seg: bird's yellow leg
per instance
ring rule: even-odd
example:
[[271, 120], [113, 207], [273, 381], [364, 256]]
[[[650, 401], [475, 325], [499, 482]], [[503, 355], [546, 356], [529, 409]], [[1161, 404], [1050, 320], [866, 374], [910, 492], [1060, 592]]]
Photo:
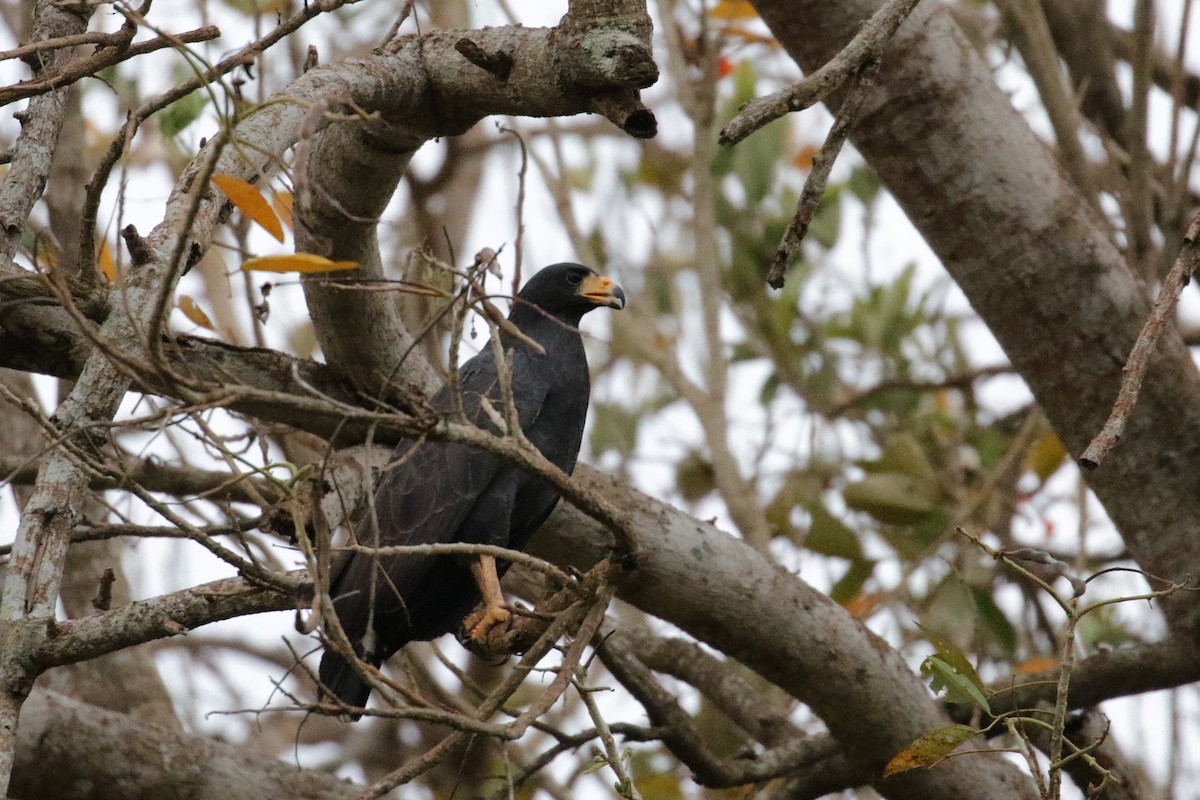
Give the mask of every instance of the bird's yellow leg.
[[508, 620], [511, 614], [504, 606], [504, 599], [496, 569], [495, 558], [491, 556], [479, 556], [470, 563], [472, 575], [479, 588], [485, 603], [485, 610], [483, 616], [471, 629], [469, 634], [472, 639], [478, 640], [493, 627]]

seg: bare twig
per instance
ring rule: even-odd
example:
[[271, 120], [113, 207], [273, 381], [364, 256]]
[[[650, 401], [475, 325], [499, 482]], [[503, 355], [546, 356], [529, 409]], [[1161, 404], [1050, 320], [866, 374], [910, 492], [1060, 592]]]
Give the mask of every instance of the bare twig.
[[1200, 264], [1200, 247], [1196, 244], [1200, 235], [1200, 214], [1196, 214], [1185, 235], [1179, 254], [1164, 281], [1153, 309], [1134, 345], [1124, 367], [1120, 389], [1107, 421], [1100, 432], [1078, 458], [1079, 465], [1088, 470], [1097, 468], [1119, 440], [1136, 405], [1144, 377], [1157, 343], [1174, 311], [1183, 290]]
[[638, 790], [624, 762], [623, 757], [607, 722], [604, 718], [593, 696], [595, 690], [585, 685], [586, 669], [581, 666], [576, 671], [576, 688], [583, 703], [596, 727], [597, 735], [603, 745], [605, 756], [609, 767], [617, 778], [616, 789], [620, 796], [629, 800], [641, 800], [642, 796]]
[[789, 113], [805, 109], [824, 99], [869, 63], [878, 61], [884, 47], [920, 0], [892, 0], [879, 9], [862, 27], [848, 45], [832, 59], [807, 78], [791, 86], [747, 103], [721, 131], [718, 142], [726, 146], [736, 144], [768, 123]]
[[114, 65], [144, 54], [167, 48], [177, 47], [182, 43], [193, 43], [207, 41], [217, 38], [221, 35], [220, 30], [214, 26], [207, 26], [190, 31], [159, 37], [127, 46], [105, 45], [93, 56], [70, 63], [60, 71], [53, 74], [0, 89], [0, 105], [6, 105], [13, 102], [68, 86], [77, 81]]
[[[592, 603], [579, 603], [571, 611], [559, 615], [534, 646], [525, 655], [519, 663], [479, 706], [474, 717], [481, 721], [488, 719], [502, 707], [558, 639], [578, 623], [579, 629], [574, 641], [566, 648], [556, 677], [527, 710], [507, 726], [510, 736], [519, 736], [556, 701], [570, 684], [573, 669], [579, 662], [585, 648], [604, 619], [604, 612], [614, 589], [606, 581], [600, 588], [597, 599]], [[360, 800], [369, 800], [383, 796], [396, 787], [405, 784], [437, 764], [462, 743], [467, 735], [462, 731], [455, 731], [421, 756], [371, 785], [360, 796]]]
[[831, 169], [861, 108], [865, 95], [865, 88], [871, 85], [878, 68], [878, 61], [872, 61], [863, 65], [854, 84], [850, 88], [821, 149], [813, 159], [811, 170], [805, 182], [795, 214], [782, 238], [767, 278], [767, 283], [773, 288], [778, 289], [783, 287], [788, 264], [801, 244], [825, 190]]
[[896, 392], [930, 393], [947, 389], [967, 390], [977, 381], [999, 376], [1015, 374], [1015, 369], [1010, 365], [1003, 364], [979, 368], [958, 374], [950, 375], [939, 381], [921, 381], [910, 379], [892, 379], [884, 380], [837, 404], [824, 413], [829, 417], [839, 417], [855, 407], [863, 405], [881, 396]]
[[29, 43], [6, 51], [0, 51], [0, 61], [4, 61], [22, 57], [35, 53], [43, 53], [52, 50], [91, 44], [99, 44], [103, 45], [116, 44], [122, 38], [120, 33], [106, 33], [102, 31], [88, 31], [80, 34], [66, 36]]

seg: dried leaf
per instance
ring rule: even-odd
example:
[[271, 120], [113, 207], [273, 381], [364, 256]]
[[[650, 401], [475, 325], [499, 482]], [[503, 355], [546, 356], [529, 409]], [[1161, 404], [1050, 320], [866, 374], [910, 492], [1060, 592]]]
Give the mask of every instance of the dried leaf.
[[106, 239], [101, 243], [98, 255], [98, 265], [101, 272], [107, 279], [111, 283], [116, 283], [117, 279], [117, 274], [116, 265]]
[[182, 295], [179, 300], [179, 310], [189, 319], [201, 327], [205, 327], [211, 331], [216, 330], [208, 314], [204, 314], [204, 309], [196, 305], [196, 301], [192, 300], [190, 296]]
[[1059, 668], [1060, 662], [1058, 659], [1047, 657], [1034, 657], [1017, 663], [1012, 666], [1012, 672], [1019, 674], [1032, 674], [1044, 672]]
[[224, 193], [231, 203], [250, 219], [257, 223], [280, 242], [284, 241], [283, 229], [278, 217], [257, 187], [242, 178], [228, 174], [217, 174], [212, 176], [211, 181]]
[[886, 599], [884, 595], [876, 593], [860, 593], [855, 597], [841, 604], [851, 616], [859, 620], [867, 620], [884, 599]]
[[358, 269], [358, 263], [353, 261], [333, 261], [325, 257], [307, 253], [293, 253], [295, 254], [266, 256], [248, 259], [241, 266], [242, 271], [261, 271], [281, 273], [289, 272], [318, 273]]
[[290, 230], [294, 230], [293, 212], [294, 202], [294, 197], [292, 192], [288, 191], [274, 191], [271, 197], [271, 205], [277, 213], [282, 221]]
[[891, 759], [884, 769], [885, 777], [916, 768], [932, 766], [943, 759], [959, 746], [979, 732], [967, 725], [953, 724], [935, 730], [922, 735], [906, 748]]
[[750, 0], [720, 0], [708, 13], [709, 18], [724, 20], [739, 20], [752, 19], [758, 16]]
[[792, 164], [798, 168], [806, 170], [811, 169], [814, 158], [820, 152], [820, 147], [814, 144], [809, 143], [801, 146], [792, 159]]
[[199, 326], [207, 329], [215, 331], [215, 327], [208, 315], [198, 306], [192, 297], [184, 295], [178, 298], [178, 307], [181, 311], [190, 321]]

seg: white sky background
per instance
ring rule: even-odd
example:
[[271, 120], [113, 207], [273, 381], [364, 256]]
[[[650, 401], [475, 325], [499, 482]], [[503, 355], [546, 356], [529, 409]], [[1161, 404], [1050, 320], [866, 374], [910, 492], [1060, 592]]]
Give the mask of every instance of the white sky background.
[[[278, 672], [249, 657], [224, 658], [221, 676], [190, 664], [186, 651], [167, 650], [159, 659], [165, 676], [181, 707], [210, 711], [263, 703]], [[947, 313], [970, 314], [968, 303], [891, 198], [878, 202], [869, 246], [871, 282], [885, 283], [911, 262], [918, 265], [918, 284], [943, 287]], [[663, 209], [650, 205], [614, 208], [612, 198], [621, 196], [615, 169], [592, 195], [575, 197], [575, 212], [582, 221], [604, 218], [612, 263], [598, 266], [620, 279], [640, 270]], [[194, 548], [155, 540], [134, 543], [124, 563], [140, 597], [152, 596], [228, 575], [228, 567]], [[641, 430], [633, 476], [641, 489], [675, 503], [673, 463], [678, 455], [702, 441], [693, 414], [678, 407], [660, 414]], [[491, 156], [479, 196], [496, 211], [475, 215], [460, 262], [480, 248], [507, 245], [501, 263], [510, 266], [515, 229], [512, 210], [517, 162], [515, 149], [505, 146]], [[1118, 741], [1145, 757], [1159, 780], [1166, 772], [1168, 692], [1104, 704]], [[834, 266], [813, 289], [825, 305], [849, 304], [849, 289], [864, 285], [862, 206], [843, 202], [840, 244], [821, 259]], [[534, 164], [529, 166], [524, 274], [542, 264], [576, 258]], [[1073, 499], [1077, 477], [1073, 469], [1064, 469], [1027, 515], [1030, 544], [1069, 547], [1075, 545], [1077, 521], [1070, 502], [1049, 502], [1055, 497]], [[170, 19], [175, 31], [210, 23], [220, 25], [224, 38], [200, 49], [214, 61], [253, 37], [245, 17], [210, 2], [211, 19], [201, 20], [190, 0], [157, 0], [151, 19]], [[749, 363], [731, 373], [729, 407], [739, 413], [730, 423], [747, 463], [761, 443], [763, 412], [757, 398], [766, 367]], [[144, 235], [159, 221], [170, 185], [166, 169], [133, 165], [121, 225], [133, 222]], [[330, 41], [375, 41], [390, 24], [398, 4], [366, 3], [356, 8], [353, 28], [373, 35], [340, 37], [328, 22], [315, 22], [301, 31], [302, 42], [318, 42], [323, 63], [337, 58]], [[299, 286], [284, 279], [271, 294], [272, 315], [266, 329], [268, 346], [287, 349], [294, 329], [305, 322], [305, 309]], [[229, 621], [189, 636], [242, 636], [267, 646], [292, 632], [292, 614], [274, 614]], [[1032, 87], [1018, 65], [997, 65], [996, 78], [1043, 137], [1052, 138]], [[1027, 404], [1030, 395], [1018, 378], [998, 378], [981, 384], [980, 400], [999, 416]], [[143, 98], [167, 87], [181, 59], [166, 52], [137, 60]], [[790, 419], [775, 430], [779, 463], [791, 463], [807, 441], [808, 425], [797, 402]], [[782, 561], [825, 590], [837, 572], [820, 559], [792, 548], [778, 548]], [[84, 116], [105, 141], [119, 123], [110, 94], [89, 91]], [[554, 25], [565, 10], [565, 2], [515, 3], [525, 25]], [[1003, 354], [981, 323], [969, 332], [975, 366], [1003, 363]], [[1120, 544], [1096, 502], [1091, 501], [1089, 547], [1106, 551]], [[811, 110], [793, 121], [795, 139], [819, 143], [830, 118], [823, 110]], [[1195, 752], [1200, 714], [1194, 689], [1179, 692], [1185, 743]], [[624, 398], [638, 391], [630, 370], [619, 370], [595, 389], [595, 400]], [[199, 716], [187, 721], [193, 729], [241, 737], [246, 729], [239, 718]], [[637, 143], [601, 146], [600, 169], [637, 164]], [[682, 145], [690, 139], [685, 116], [669, 109], [659, 113], [663, 136]], [[505, 12], [488, 0], [473, 3], [473, 26], [507, 24]], [[185, 153], [194, 153], [200, 136], [212, 136], [214, 121], [210, 113], [178, 137]], [[1160, 41], [1174, 42], [1179, 3], [1160, 3]], [[15, 504], [7, 491], [0, 498], [0, 524], [7, 542], [16, 528]], [[218, 319], [219, 324], [234, 325], [242, 343], [250, 343], [245, 303], [233, 302], [238, 317]], [[733, 529], [721, 503], [710, 499], [694, 509], [701, 518], [715, 517], [726, 530]], [[115, 237], [117, 196], [110, 188], [103, 219], [110, 241]], [[1154, 104], [1155, 146], [1165, 147], [1166, 105]], [[259, 230], [250, 241], [263, 254], [287, 251]], [[608, 315], [592, 314], [584, 327], [601, 339], [607, 336]], [[1186, 320], [1200, 320], [1200, 301], [1188, 291], [1181, 308]], [[638, 709], [628, 702], [612, 709], [610, 719], [643, 720]], [[17, 62], [0, 63], [0, 79], [10, 83], [23, 75]], [[414, 169], [437, 163], [441, 154], [432, 145], [415, 159]], [[1109, 2], [1119, 21], [1128, 26], [1133, 2]], [[9, 142], [18, 128], [10, 117], [0, 118], [0, 141]], [[203, 297], [196, 277], [185, 277], [178, 294]], [[848, 150], [835, 170], [834, 181], [843, 178], [858, 155]], [[567, 163], [575, 166], [586, 156], [581, 145], [567, 145]], [[96, 23], [115, 30], [121, 19], [100, 9]], [[783, 60], [775, 71], [782, 79], [799, 76], [794, 64]], [[884, 636], [892, 632], [890, 617], [882, 615], [871, 622]], [[172, 319], [177, 330], [201, 333], [179, 313]], [[895, 581], [899, 573], [884, 566], [876, 573], [881, 582]], [[1113, 592], [1140, 591], [1137, 583], [1114, 581]], [[229, 681], [245, 694], [237, 701], [220, 682]], [[542, 122], [521, 120], [516, 124], [526, 131], [541, 129]], [[155, 522], [147, 512], [129, 506], [139, 521]], [[301, 763], [311, 765], [326, 753], [305, 753]], [[148, 441], [148, 453], [167, 445], [161, 438]], [[228, 270], [236, 270], [237, 260], [228, 253], [223, 256]], [[270, 89], [280, 88], [283, 77], [269, 76]], [[1139, 610], [1122, 607], [1121, 615], [1144, 616]], [[49, 399], [54, 382], [39, 380]], [[1045, 519], [1053, 522], [1054, 534], [1047, 539]], [[122, 413], [139, 413], [131, 399]], [[1192, 41], [1200, 34], [1200, 23], [1193, 21]], [[254, 98], [257, 84], [248, 83], [245, 91]], [[397, 199], [392, 210], [401, 214], [404, 201]], [[464, 357], [483, 343], [464, 346]], [[457, 657], [457, 644], [442, 648]], [[235, 272], [232, 277], [235, 292], [241, 279]], [[1185, 795], [1195, 788], [1195, 773]], [[608, 785], [602, 775], [594, 786]], [[492, 120], [480, 123], [492, 132]], [[567, 768], [568, 756], [555, 769]], [[723, 325], [737, 326], [731, 316]]]

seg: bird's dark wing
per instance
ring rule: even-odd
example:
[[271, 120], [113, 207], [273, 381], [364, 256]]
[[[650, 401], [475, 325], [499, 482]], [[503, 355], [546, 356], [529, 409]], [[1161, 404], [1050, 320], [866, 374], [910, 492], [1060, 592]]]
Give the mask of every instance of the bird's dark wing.
[[[355, 533], [355, 543], [370, 547], [415, 545], [466, 540], [481, 541], [480, 536], [464, 535], [464, 528], [501, 527], [505, 538], [516, 490], [514, 474], [498, 456], [459, 443], [433, 440], [406, 440], [400, 444], [377, 487], [374, 503]], [[344, 551], [332, 566], [330, 593], [343, 628], [361, 657], [378, 664], [411, 639], [427, 639], [441, 634], [475, 604], [469, 579], [463, 590], [460, 571], [450, 559], [415, 555], [378, 555]], [[461, 367], [459, 381], [465, 414], [482, 427], [496, 430], [479, 399], [486, 396], [498, 413], [504, 414], [495, 360], [489, 347]], [[532, 425], [540, 413], [550, 385], [532, 360], [540, 358], [521, 349], [512, 354], [512, 393], [522, 428]], [[348, 704], [365, 702], [368, 690], [349, 664], [328, 650], [321, 664], [321, 681]], [[453, 405], [447, 388], [434, 399], [439, 411], [448, 412]], [[465, 612], [458, 612], [462, 597], [468, 604]]]

